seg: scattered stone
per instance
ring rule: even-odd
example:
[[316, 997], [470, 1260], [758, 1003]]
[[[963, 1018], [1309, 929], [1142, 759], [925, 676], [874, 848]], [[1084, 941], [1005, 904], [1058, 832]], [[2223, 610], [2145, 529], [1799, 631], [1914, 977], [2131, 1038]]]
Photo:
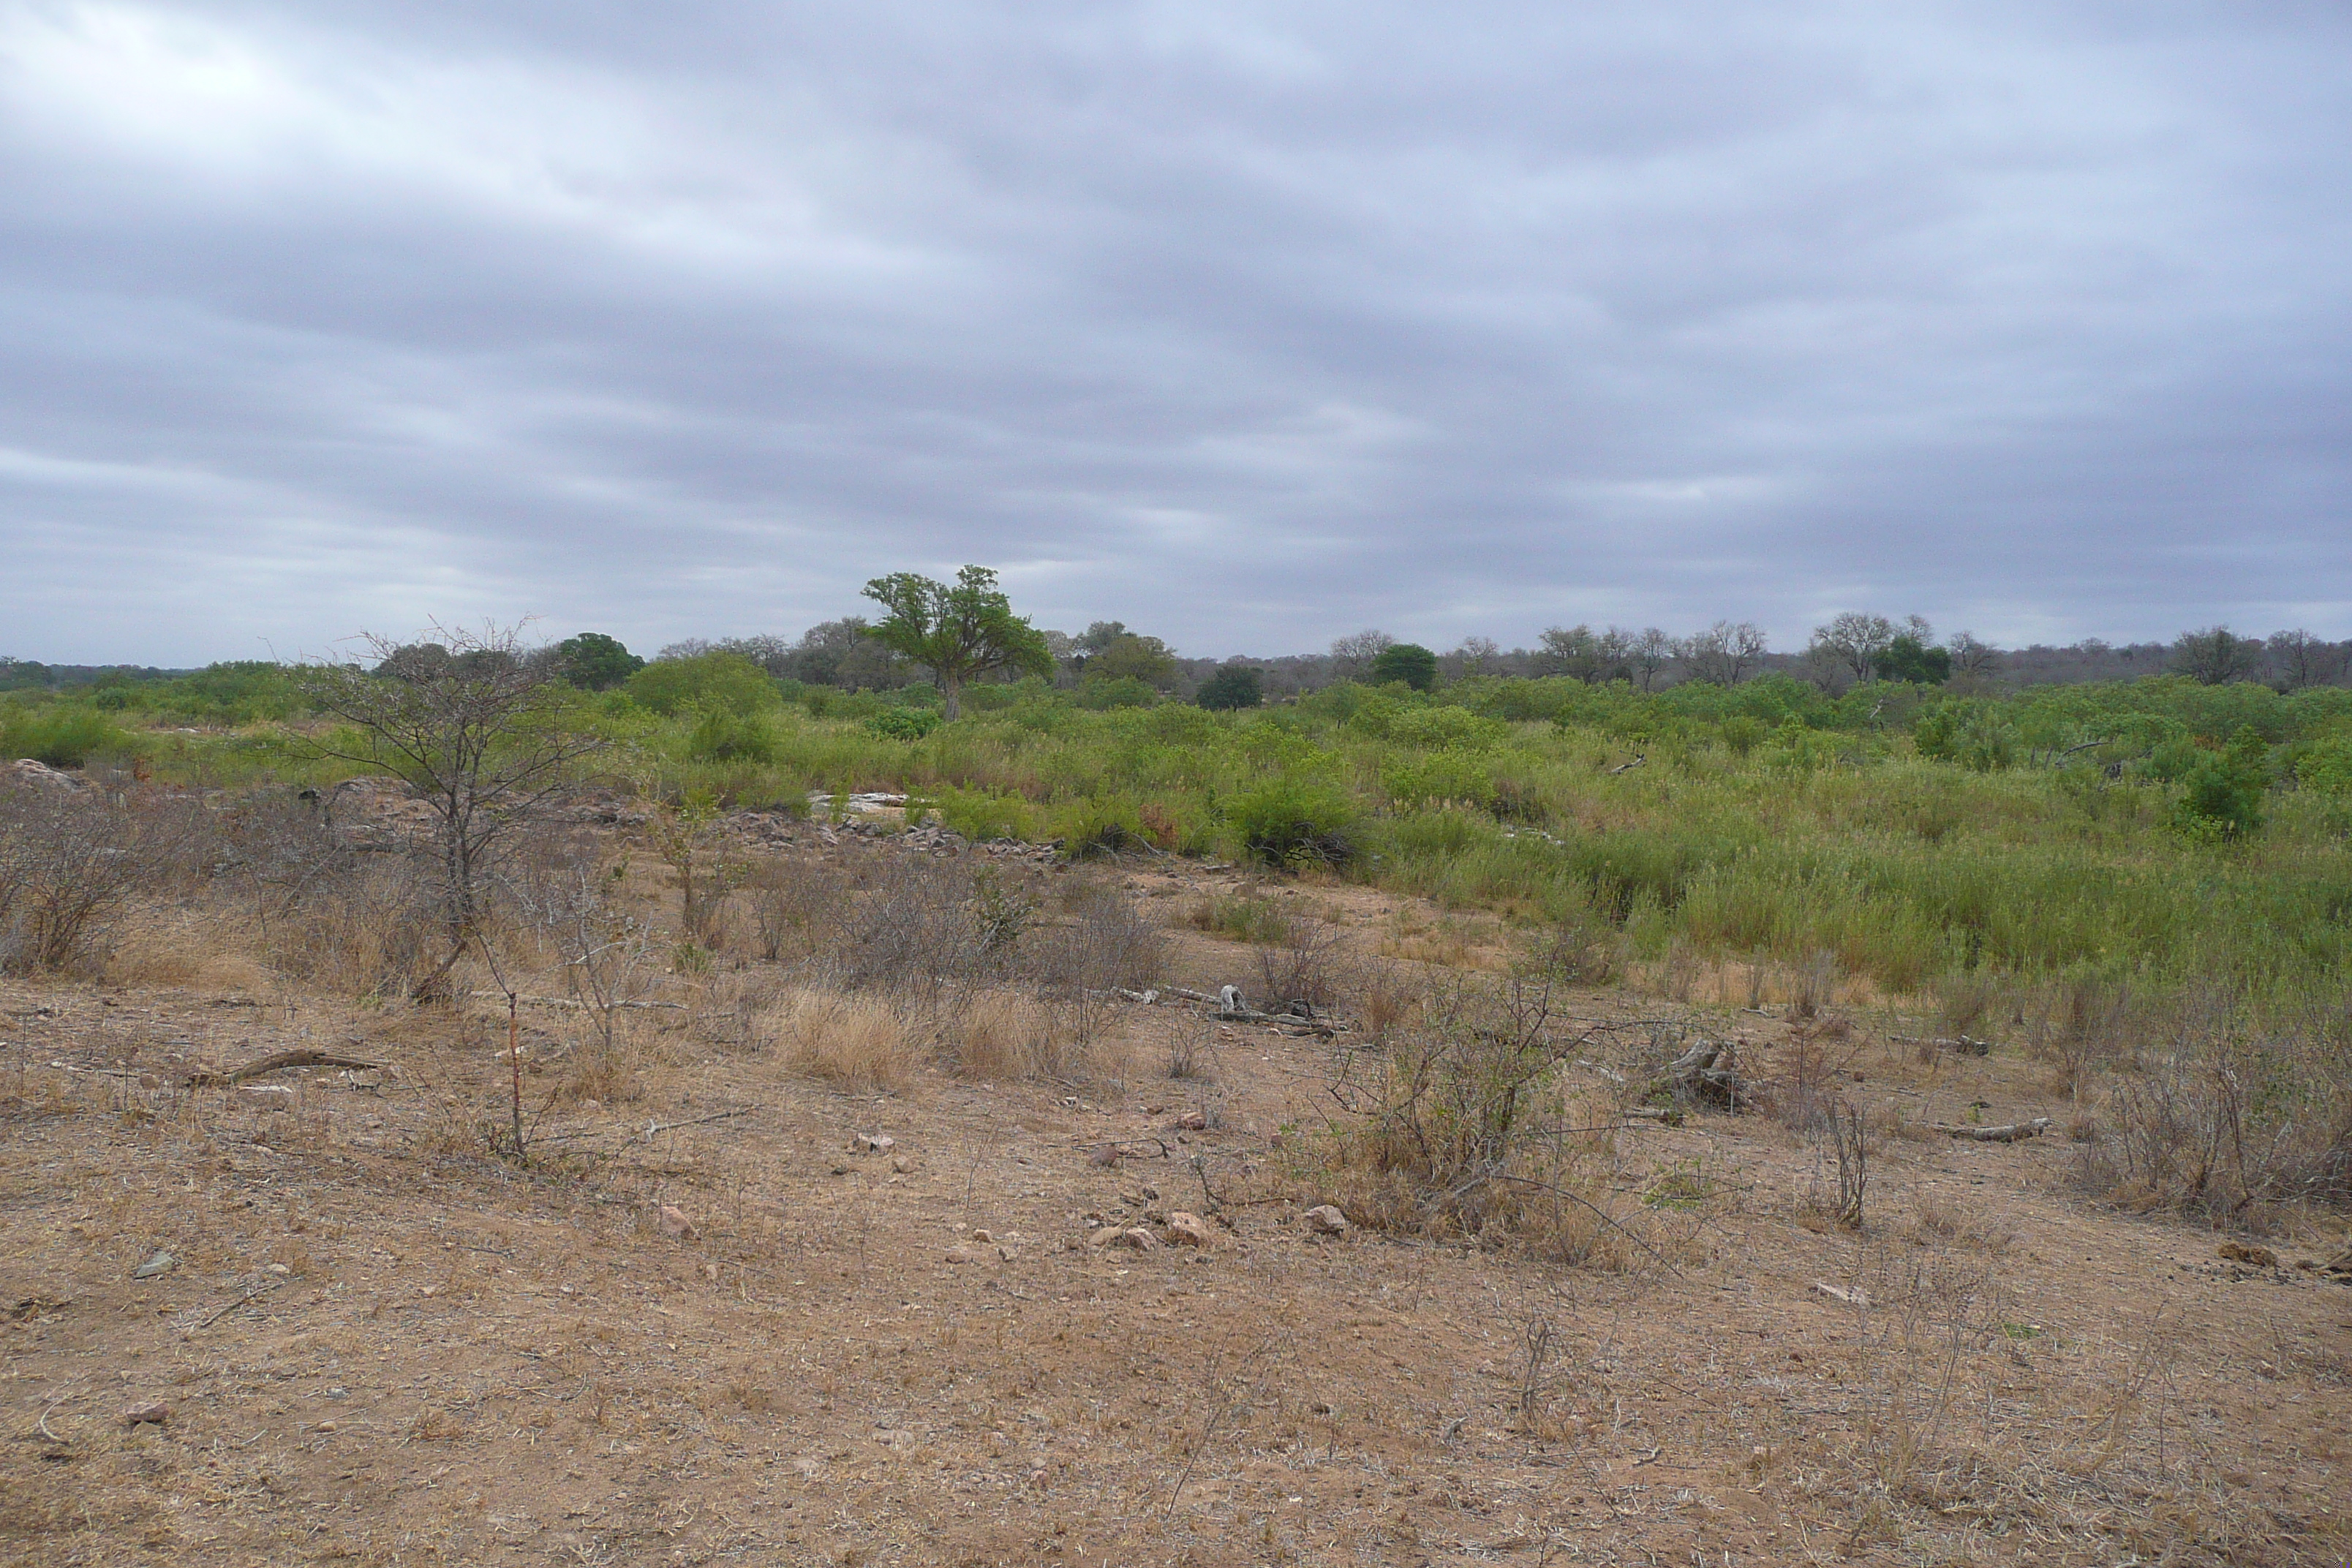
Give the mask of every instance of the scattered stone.
[[1183, 1211], [1175, 1211], [1169, 1214], [1166, 1224], [1171, 1244], [1206, 1247], [1213, 1245], [1213, 1235], [1202, 1220], [1196, 1215]]
[[17, 784], [26, 786], [68, 794], [81, 788], [79, 780], [33, 758], [16, 760], [6, 771]]
[[1162, 1246], [1158, 1237], [1148, 1227], [1137, 1226], [1118, 1233], [1116, 1244], [1139, 1250], [1157, 1250]]
[[892, 1168], [895, 1173], [903, 1174], [912, 1173], [915, 1168], [914, 1162], [908, 1157], [902, 1155], [895, 1155], [892, 1160]]
[[1097, 1168], [1111, 1168], [1116, 1166], [1122, 1156], [1120, 1149], [1116, 1145], [1105, 1145], [1089, 1152], [1088, 1164]]
[[703, 1272], [708, 1281], [715, 1284], [719, 1280], [721, 1271], [719, 1265], [715, 1263], [706, 1263], [703, 1267]]
[[290, 1267], [283, 1263], [272, 1263], [267, 1266], [267, 1271], [272, 1275], [283, 1277], [290, 1275]]
[[177, 1264], [177, 1258], [166, 1250], [159, 1250], [134, 1269], [132, 1277], [136, 1279], [145, 1279], [158, 1277], [172, 1270]]
[[980, 1227], [971, 1231], [971, 1239], [983, 1244], [992, 1244], [995, 1239], [993, 1233], [989, 1228]]
[[1304, 1216], [1311, 1233], [1327, 1236], [1342, 1236], [1349, 1230], [1350, 1223], [1338, 1205], [1323, 1205], [1309, 1209]]
[[2278, 1256], [2269, 1248], [2231, 1240], [2221, 1243], [2218, 1249], [2219, 1256], [2224, 1259], [2257, 1268], [2273, 1268], [2278, 1267]]
[[664, 1235], [681, 1239], [692, 1239], [698, 1233], [695, 1226], [684, 1213], [674, 1205], [662, 1205], [658, 1213], [658, 1227]]
[[281, 1112], [291, 1110], [296, 1091], [288, 1085], [246, 1085], [238, 1088], [235, 1092], [237, 1102], [254, 1110]]
[[968, 1264], [975, 1261], [977, 1255], [971, 1247], [957, 1243], [946, 1249], [945, 1259], [949, 1264]]
[[860, 1153], [887, 1153], [897, 1146], [893, 1137], [885, 1134], [862, 1132], [853, 1135], [849, 1146], [853, 1152]]
[[122, 1416], [128, 1427], [148, 1423], [162, 1425], [169, 1421], [170, 1407], [162, 1402], [152, 1401], [139, 1401], [127, 1405], [122, 1412]]
[[326, 1420], [316, 1424], [315, 1430], [323, 1434], [332, 1434], [340, 1428], [337, 1422], [331, 1420]]
[[996, 1249], [1001, 1261], [1009, 1262], [1016, 1260], [1019, 1255], [1016, 1247], [1009, 1245], [1000, 1245]]

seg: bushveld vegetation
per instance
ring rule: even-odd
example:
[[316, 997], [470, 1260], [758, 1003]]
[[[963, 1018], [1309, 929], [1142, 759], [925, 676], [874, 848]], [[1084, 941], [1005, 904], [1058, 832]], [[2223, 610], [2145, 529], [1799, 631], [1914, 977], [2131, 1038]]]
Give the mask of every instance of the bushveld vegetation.
[[[1059, 690], [1044, 679], [966, 686], [953, 721], [928, 686], [856, 693], [776, 679], [740, 652], [705, 650], [656, 661], [602, 691], [567, 689], [545, 720], [581, 738], [579, 778], [659, 801], [801, 814], [814, 793], [904, 792], [911, 811], [971, 837], [1058, 841], [1069, 855], [1160, 853], [1262, 862], [1308, 877], [1350, 879], [1503, 917], [1538, 946], [1671, 988], [1697, 963], [1798, 973], [1823, 964], [1890, 1002], [1968, 1012], [1967, 1025], [2050, 1058], [2063, 1074], [2121, 1059], [2151, 1073], [2117, 1114], [2173, 1131], [2112, 1143], [2092, 1161], [2103, 1186], [2230, 1214], [2273, 1196], [2352, 1193], [2352, 690], [2322, 686], [2292, 692], [2177, 675], [1975, 696], [1901, 681], [1865, 680], [1837, 694], [1783, 675], [1642, 690], [1635, 682], [1471, 676], [1430, 690], [1344, 682], [1276, 707], [1214, 710], [1169, 700], [1131, 675]], [[332, 784], [365, 748], [279, 667], [247, 663], [73, 700], [20, 692], [0, 706], [0, 747], [109, 777], [208, 787]], [[14, 916], [18, 953], [56, 946]]]

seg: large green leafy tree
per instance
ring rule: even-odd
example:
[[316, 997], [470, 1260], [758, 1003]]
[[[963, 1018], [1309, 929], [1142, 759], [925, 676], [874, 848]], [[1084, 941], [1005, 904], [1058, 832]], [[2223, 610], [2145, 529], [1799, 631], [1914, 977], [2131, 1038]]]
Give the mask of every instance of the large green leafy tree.
[[1376, 685], [1400, 681], [1417, 690], [1430, 690], [1437, 672], [1437, 658], [1433, 651], [1417, 644], [1395, 643], [1383, 647], [1372, 661], [1369, 672], [1370, 680]]
[[644, 668], [646, 660], [631, 653], [623, 643], [606, 634], [584, 632], [557, 644], [555, 651], [563, 679], [578, 689], [601, 691], [619, 685]]
[[948, 719], [959, 717], [961, 689], [971, 681], [996, 673], [1051, 675], [1054, 662], [1044, 634], [1013, 613], [992, 570], [966, 564], [950, 585], [908, 572], [870, 580], [863, 592], [888, 613], [866, 633], [886, 647], [930, 670], [938, 682]]

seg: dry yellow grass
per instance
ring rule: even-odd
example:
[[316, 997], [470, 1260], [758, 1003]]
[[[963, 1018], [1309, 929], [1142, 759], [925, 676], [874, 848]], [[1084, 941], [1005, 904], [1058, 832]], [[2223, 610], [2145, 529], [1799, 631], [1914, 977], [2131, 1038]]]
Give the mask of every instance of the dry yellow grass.
[[855, 1092], [902, 1092], [912, 1083], [923, 1055], [897, 1010], [878, 996], [808, 988], [792, 991], [761, 1019], [775, 1039], [780, 1057], [788, 1068]]

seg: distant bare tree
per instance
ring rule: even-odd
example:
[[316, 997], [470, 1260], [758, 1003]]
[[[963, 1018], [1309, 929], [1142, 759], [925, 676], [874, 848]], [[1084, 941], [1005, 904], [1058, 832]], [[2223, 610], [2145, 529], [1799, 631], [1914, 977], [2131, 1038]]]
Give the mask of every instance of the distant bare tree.
[[692, 658], [712, 651], [714, 645], [707, 639], [699, 637], [688, 637], [661, 647], [656, 655], [656, 660], [670, 660]]
[[1394, 643], [1395, 639], [1384, 631], [1368, 629], [1336, 639], [1331, 645], [1330, 653], [1335, 679], [1356, 679], [1364, 673], [1381, 651]]
[[296, 681], [311, 707], [348, 726], [306, 742], [315, 754], [391, 773], [407, 783], [433, 809], [442, 921], [453, 947], [449, 957], [416, 991], [419, 997], [433, 993], [478, 930], [500, 849], [571, 781], [573, 764], [602, 743], [562, 722], [567, 699], [558, 663], [522, 647], [519, 629], [489, 624], [478, 631], [435, 628], [435, 638], [404, 647], [369, 633], [360, 639], [373, 657], [373, 671], [353, 664], [315, 663], [299, 668]]
[[1661, 628], [1653, 626], [1644, 628], [1629, 641], [1626, 658], [1643, 691], [1652, 690], [1656, 677], [1675, 658], [1675, 643]]
[[1496, 673], [1501, 668], [1502, 650], [1495, 640], [1482, 637], [1465, 637], [1451, 658], [1461, 676], [1480, 676]]
[[2345, 668], [2345, 649], [2305, 630], [2300, 628], [2273, 634], [2267, 641], [2270, 657], [2282, 686], [2292, 691], [2332, 683]]
[[[1843, 668], [1858, 683], [1872, 679], [1877, 660], [1897, 636], [1896, 627], [1885, 616], [1848, 611], [1834, 617], [1830, 623], [1815, 629], [1809, 653]], [[1930, 634], [1921, 637], [1922, 643], [1929, 640]]]
[[1989, 679], [1999, 671], [2000, 657], [1997, 650], [1975, 637], [1971, 632], [1964, 630], [1954, 634], [1946, 646], [1951, 658], [1954, 678], [1967, 677], [1978, 680]]
[[1736, 685], [1751, 673], [1769, 649], [1765, 635], [1756, 624], [1718, 621], [1706, 630], [1695, 635], [1681, 645], [1681, 654], [1695, 679], [1727, 686]]
[[2252, 639], [2239, 637], [2222, 626], [2181, 634], [2173, 644], [2171, 663], [2173, 669], [2208, 686], [2226, 684], [2251, 677], [2258, 668], [2263, 645]]

